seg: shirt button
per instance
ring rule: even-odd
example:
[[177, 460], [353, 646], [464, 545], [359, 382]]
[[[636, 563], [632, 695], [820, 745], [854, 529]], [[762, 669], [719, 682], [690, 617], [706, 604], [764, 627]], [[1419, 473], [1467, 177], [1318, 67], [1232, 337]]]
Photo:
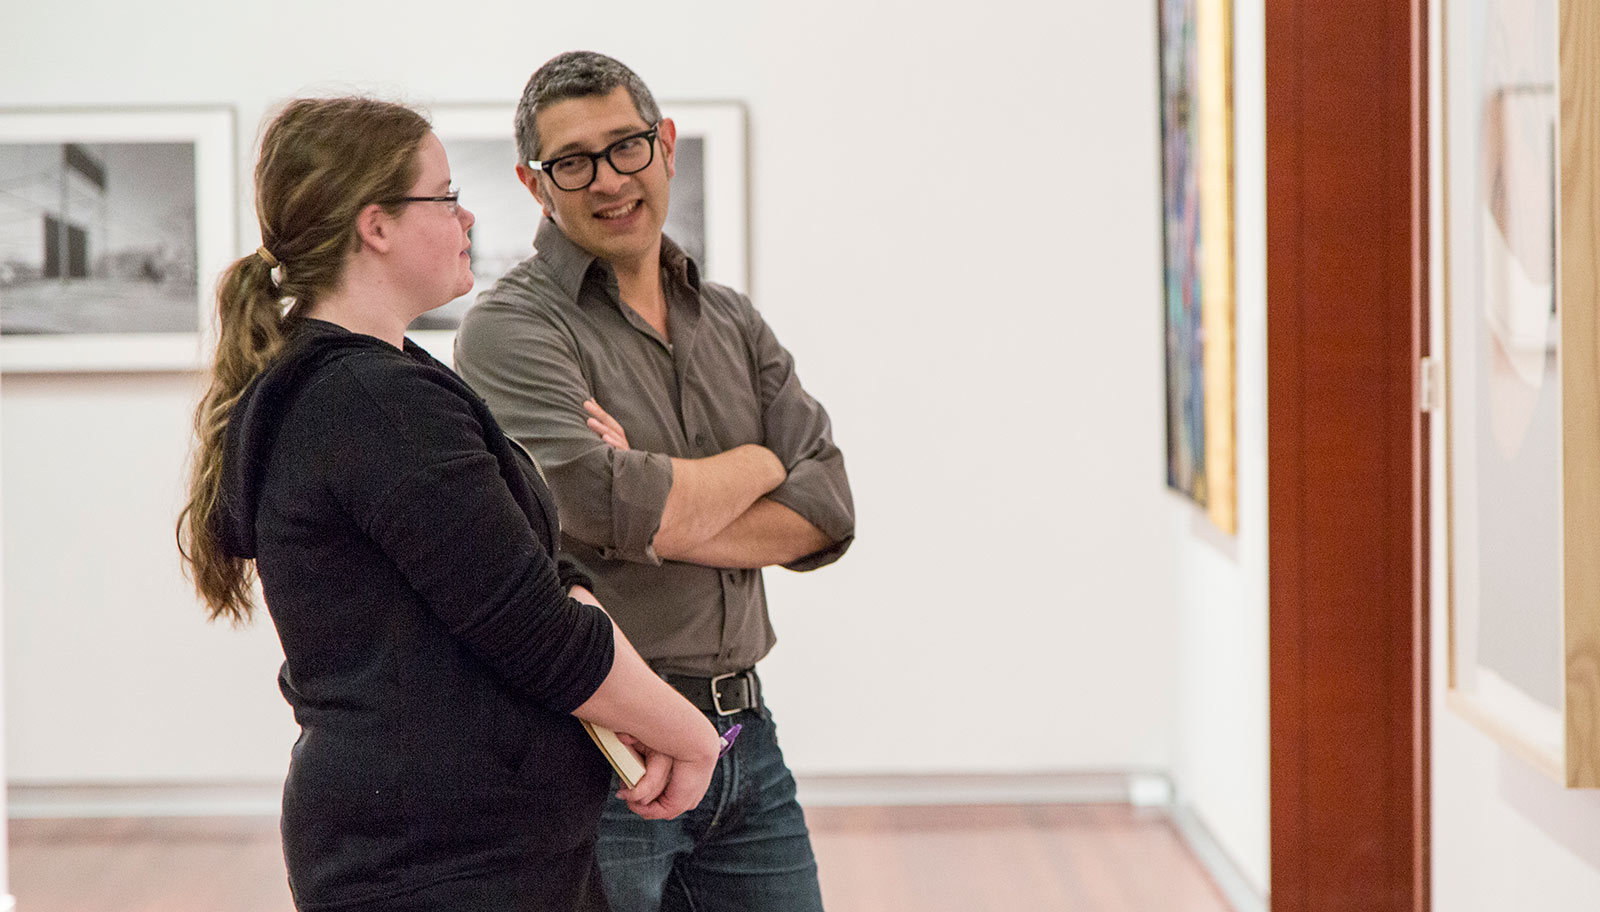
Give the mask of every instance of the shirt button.
[[723, 574], [726, 580], [729, 584], [736, 582], [737, 574], [733, 571], [727, 571]]
[[708, 443], [708, 437], [704, 432], [694, 434], [694, 442], [697, 447], [705, 447]]

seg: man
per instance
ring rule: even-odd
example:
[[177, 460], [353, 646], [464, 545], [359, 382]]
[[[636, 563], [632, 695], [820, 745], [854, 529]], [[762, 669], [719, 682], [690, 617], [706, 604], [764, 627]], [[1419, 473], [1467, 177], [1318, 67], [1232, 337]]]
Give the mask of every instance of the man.
[[788, 912], [822, 908], [808, 833], [764, 703], [755, 666], [774, 644], [760, 569], [773, 564], [806, 571], [836, 561], [854, 537], [853, 502], [825, 410], [801, 388], [790, 356], [743, 294], [700, 279], [697, 265], [664, 234], [676, 134], [637, 75], [604, 55], [574, 51], [548, 61], [531, 77], [517, 111], [518, 176], [544, 210], [533, 255], [482, 294], [463, 322], [456, 343], [456, 365], [509, 432], [535, 454], [558, 500], [565, 547], [596, 579], [596, 594], [652, 667], [725, 730], [743, 726], [699, 808], [673, 821], [643, 821], [613, 798], [602, 821], [599, 851], [607, 893], [618, 911], [669, 908]]

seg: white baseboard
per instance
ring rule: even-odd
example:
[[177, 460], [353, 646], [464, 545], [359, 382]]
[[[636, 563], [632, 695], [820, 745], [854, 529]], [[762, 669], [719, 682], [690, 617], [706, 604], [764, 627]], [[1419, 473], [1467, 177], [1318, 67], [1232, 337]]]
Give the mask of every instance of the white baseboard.
[[282, 781], [264, 782], [100, 785], [10, 785], [5, 809], [9, 817], [18, 819], [37, 818], [156, 817], [191, 816], [278, 816], [281, 808]]
[[1174, 803], [1169, 811], [1173, 823], [1188, 846], [1217, 885], [1234, 912], [1268, 912], [1267, 897], [1258, 891], [1235, 862], [1232, 857], [1215, 838], [1191, 807], [1181, 803]]
[[[1115, 771], [1086, 773], [1063, 773], [932, 775], [797, 775], [800, 800], [806, 806], [885, 806], [892, 805], [1129, 803], [1152, 807], [1171, 797], [1170, 785], [1164, 776], [1155, 773]], [[276, 816], [280, 810], [282, 782], [227, 783], [39, 785], [11, 784], [6, 810], [12, 818], [225, 816]]]
[[[800, 800], [806, 806], [880, 806], [903, 805], [1130, 803], [1139, 806], [1162, 806], [1171, 802], [1171, 784], [1164, 775], [1148, 772], [1110, 771], [1077, 773], [858, 775], [797, 775]], [[280, 809], [282, 782], [91, 785], [11, 784], [6, 811], [13, 818], [180, 816], [276, 816]]]
[[855, 775], [797, 775], [798, 796], [803, 806], [894, 806], [917, 805], [1130, 803], [1149, 807], [1151, 797], [1172, 793], [1165, 776], [1153, 773], [1122, 771], [1072, 773]]

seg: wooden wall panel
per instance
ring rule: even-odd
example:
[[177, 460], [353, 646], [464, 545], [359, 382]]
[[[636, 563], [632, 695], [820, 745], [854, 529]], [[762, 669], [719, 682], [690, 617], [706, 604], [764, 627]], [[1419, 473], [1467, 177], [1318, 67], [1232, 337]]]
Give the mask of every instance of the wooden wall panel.
[[1281, 912], [1379, 912], [1427, 909], [1426, 626], [1423, 554], [1426, 504], [1421, 482], [1426, 438], [1417, 405], [1417, 364], [1426, 335], [1425, 2], [1267, 0], [1268, 391], [1271, 726], [1271, 901]]
[[1564, 530], [1565, 782], [1569, 787], [1600, 788], [1600, 620], [1600, 563], [1593, 558], [1600, 550], [1600, 410], [1600, 270], [1600, 120], [1600, 0], [1560, 0], [1560, 283], [1562, 354], [1563, 483], [1565, 491]]

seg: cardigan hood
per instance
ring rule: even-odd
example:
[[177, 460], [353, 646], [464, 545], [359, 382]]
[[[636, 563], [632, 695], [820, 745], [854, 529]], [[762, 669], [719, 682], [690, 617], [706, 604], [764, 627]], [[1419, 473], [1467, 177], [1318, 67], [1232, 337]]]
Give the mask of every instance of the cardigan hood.
[[[345, 357], [362, 352], [393, 351], [391, 344], [320, 320], [302, 319], [290, 331], [290, 338], [276, 360], [248, 385], [231, 411], [224, 441], [222, 479], [217, 508], [213, 514], [214, 531], [226, 554], [252, 560], [256, 555], [255, 521], [263, 475], [282, 421], [304, 383], [325, 367]], [[425, 351], [406, 338], [405, 353], [431, 361]]]

